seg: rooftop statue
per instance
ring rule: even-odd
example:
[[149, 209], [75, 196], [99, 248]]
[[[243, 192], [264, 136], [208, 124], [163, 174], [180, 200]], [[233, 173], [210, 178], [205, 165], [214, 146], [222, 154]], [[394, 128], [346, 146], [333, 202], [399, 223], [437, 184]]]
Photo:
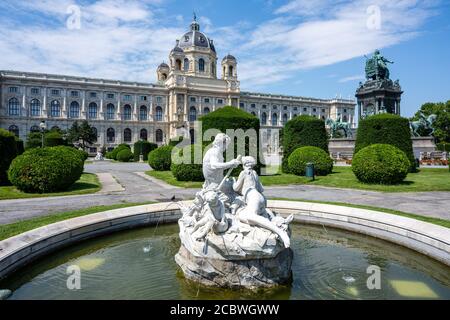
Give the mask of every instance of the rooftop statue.
[[329, 125], [331, 138], [335, 138], [338, 132], [342, 130], [346, 139], [353, 136], [350, 123], [342, 121], [342, 117], [339, 113], [337, 120], [336, 118], [336, 121], [330, 118], [327, 118], [325, 122], [325, 123], [328, 127]]
[[389, 79], [390, 73], [387, 64], [390, 63], [392, 64], [393, 62], [387, 59], [381, 54], [379, 50], [376, 50], [371, 58], [367, 58], [366, 63], [365, 71], [367, 79], [376, 80], [382, 80]]
[[[182, 215], [179, 221], [181, 247], [175, 258], [187, 278], [209, 285], [235, 288], [240, 287], [252, 288], [267, 287], [286, 283], [291, 280], [292, 251], [290, 247], [290, 232], [289, 225], [293, 219], [292, 215], [286, 218], [281, 217], [267, 208], [267, 201], [263, 193], [264, 189], [254, 168], [256, 161], [252, 156], [240, 157], [224, 163], [223, 154], [230, 144], [230, 137], [221, 133], [216, 136], [212, 146], [205, 154], [203, 160], [203, 170], [205, 181], [202, 190], [198, 192], [192, 204], [179, 203]], [[230, 178], [231, 171], [239, 165], [244, 167], [238, 178]], [[224, 177], [224, 170], [228, 171]]]

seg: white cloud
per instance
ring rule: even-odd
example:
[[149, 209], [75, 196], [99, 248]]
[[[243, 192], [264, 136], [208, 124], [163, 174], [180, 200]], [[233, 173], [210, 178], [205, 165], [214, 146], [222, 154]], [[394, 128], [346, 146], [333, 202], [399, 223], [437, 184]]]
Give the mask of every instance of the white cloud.
[[365, 79], [364, 75], [352, 75], [354, 76], [349, 76], [341, 78], [338, 82], [340, 83], [351, 82], [349, 81], [363, 80]]

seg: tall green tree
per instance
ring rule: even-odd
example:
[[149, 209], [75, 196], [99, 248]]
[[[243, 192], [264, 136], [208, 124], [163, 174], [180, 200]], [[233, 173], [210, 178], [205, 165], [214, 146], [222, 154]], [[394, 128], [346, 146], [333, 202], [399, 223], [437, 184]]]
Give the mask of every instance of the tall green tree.
[[434, 136], [439, 143], [450, 143], [450, 99], [446, 102], [430, 103], [430, 102], [423, 104], [419, 110], [417, 111], [412, 120], [418, 120], [421, 112], [425, 117], [427, 117], [432, 114], [436, 114], [437, 118], [433, 125], [434, 130], [435, 128]]
[[97, 139], [97, 135], [93, 128], [89, 124], [87, 120], [83, 120], [79, 126], [77, 121], [74, 122], [68, 132], [67, 140], [74, 144], [78, 144], [84, 149], [89, 145], [94, 143]]

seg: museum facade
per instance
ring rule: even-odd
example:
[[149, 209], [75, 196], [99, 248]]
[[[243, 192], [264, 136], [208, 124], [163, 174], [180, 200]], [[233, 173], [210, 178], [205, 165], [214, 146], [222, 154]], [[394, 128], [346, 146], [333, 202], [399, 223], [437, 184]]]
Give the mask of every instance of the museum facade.
[[[97, 141], [91, 148], [91, 154], [104, 145], [108, 150], [121, 143], [131, 144], [142, 139], [166, 145], [170, 138], [177, 136], [183, 131], [192, 130], [194, 122], [201, 116], [227, 105], [231, 105], [249, 112], [260, 119], [262, 128], [273, 129], [281, 128], [287, 121], [298, 115], [307, 114], [323, 119], [330, 118], [336, 120], [339, 114], [344, 121], [354, 123], [355, 101], [340, 99], [323, 99], [249, 92], [241, 92], [238, 77], [237, 59], [231, 55], [225, 56], [218, 66], [218, 57], [213, 41], [200, 31], [199, 23], [194, 19], [190, 26], [190, 30], [179, 39], [169, 55], [169, 62], [160, 64], [157, 69], [157, 80], [155, 84], [25, 72], [11, 71], [0, 71], [0, 127], [14, 133], [24, 140], [30, 132], [39, 131], [41, 123], [45, 123], [47, 129], [57, 128], [68, 130], [74, 121], [87, 120], [97, 133]], [[217, 71], [220, 66], [220, 77]]]

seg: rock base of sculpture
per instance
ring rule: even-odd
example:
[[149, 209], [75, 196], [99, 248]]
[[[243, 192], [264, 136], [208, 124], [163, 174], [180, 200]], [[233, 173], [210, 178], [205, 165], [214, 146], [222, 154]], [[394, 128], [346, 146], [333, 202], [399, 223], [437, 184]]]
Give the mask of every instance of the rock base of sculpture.
[[181, 247], [175, 258], [176, 262], [181, 268], [186, 278], [200, 283], [207, 286], [216, 286], [234, 289], [244, 288], [254, 290], [261, 288], [268, 288], [277, 286], [290, 284], [292, 280], [292, 273], [291, 268], [293, 256], [293, 251], [289, 248], [283, 249], [277, 256], [270, 258], [261, 258], [230, 260], [214, 259], [195, 256], [190, 253], [182, 244]]

